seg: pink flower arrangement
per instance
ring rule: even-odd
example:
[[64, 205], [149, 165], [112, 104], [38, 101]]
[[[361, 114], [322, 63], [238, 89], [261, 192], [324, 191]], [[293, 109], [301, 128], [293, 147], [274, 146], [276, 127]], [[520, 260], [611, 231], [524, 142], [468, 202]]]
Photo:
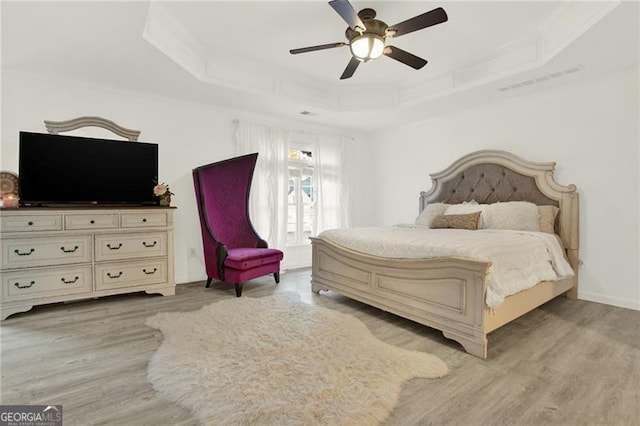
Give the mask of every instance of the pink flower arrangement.
[[160, 199], [169, 197], [174, 194], [170, 191], [170, 189], [168, 185], [164, 183], [162, 183], [154, 186], [153, 191], [154, 195]]

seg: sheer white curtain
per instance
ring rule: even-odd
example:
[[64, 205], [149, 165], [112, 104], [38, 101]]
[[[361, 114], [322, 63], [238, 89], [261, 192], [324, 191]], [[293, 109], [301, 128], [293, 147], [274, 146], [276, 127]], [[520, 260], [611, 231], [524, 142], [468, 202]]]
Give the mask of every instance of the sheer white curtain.
[[314, 228], [315, 235], [327, 229], [349, 227], [349, 209], [348, 178], [346, 165], [347, 147], [348, 138], [336, 136], [316, 135], [314, 139], [313, 155], [314, 161], [314, 187], [316, 191], [316, 214]]
[[[296, 132], [243, 122], [236, 122], [235, 142], [237, 155], [259, 152], [258, 159], [253, 178], [249, 205], [252, 222], [260, 235], [268, 241], [270, 247], [284, 248], [286, 244], [288, 216], [288, 206], [287, 199], [289, 187], [288, 151]], [[349, 205], [347, 171], [346, 163], [347, 157], [348, 139], [342, 136], [315, 135], [311, 137], [312, 143], [314, 203], [315, 213], [312, 232], [314, 236], [327, 229], [349, 227]]]
[[267, 240], [269, 247], [283, 248], [286, 244], [287, 218], [288, 170], [287, 164], [288, 148], [290, 135], [288, 131], [269, 127], [240, 122], [236, 122], [235, 140], [236, 144], [236, 153], [240, 155], [258, 152], [258, 158], [252, 182], [249, 206], [252, 223], [261, 237]]

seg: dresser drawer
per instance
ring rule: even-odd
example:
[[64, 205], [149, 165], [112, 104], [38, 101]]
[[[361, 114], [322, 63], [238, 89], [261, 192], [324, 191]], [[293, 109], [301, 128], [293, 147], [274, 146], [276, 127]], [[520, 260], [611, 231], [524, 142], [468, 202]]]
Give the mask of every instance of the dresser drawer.
[[167, 226], [167, 217], [166, 213], [127, 213], [121, 215], [121, 224], [122, 228], [141, 227], [163, 227]]
[[18, 239], [3, 239], [1, 243], [2, 251], [2, 264], [0, 264], [0, 269], [5, 269], [66, 264], [81, 263], [91, 262], [92, 258], [92, 237], [88, 235], [86, 236], [77, 236], [42, 238]]
[[62, 215], [18, 215], [16, 216], [8, 216], [0, 218], [0, 232], [22, 232], [45, 231], [51, 231], [62, 230]]
[[70, 215], [65, 215], [65, 229], [71, 230], [88, 229], [113, 229], [119, 227], [119, 214], [72, 214]]
[[40, 297], [84, 293], [91, 293], [93, 288], [92, 271], [90, 264], [85, 266], [76, 266], [60, 268], [40, 268], [23, 271], [5, 272], [2, 275], [2, 281], [3, 291], [2, 296], [4, 301], [10, 301], [28, 299]]
[[165, 256], [167, 253], [167, 234], [163, 232], [149, 233], [96, 235], [95, 254], [95, 261], [131, 259], [137, 257], [144, 257]]
[[97, 264], [95, 276], [96, 282], [96, 291], [150, 284], [162, 284], [168, 282], [167, 267], [167, 258], [153, 259], [142, 261], [122, 263]]

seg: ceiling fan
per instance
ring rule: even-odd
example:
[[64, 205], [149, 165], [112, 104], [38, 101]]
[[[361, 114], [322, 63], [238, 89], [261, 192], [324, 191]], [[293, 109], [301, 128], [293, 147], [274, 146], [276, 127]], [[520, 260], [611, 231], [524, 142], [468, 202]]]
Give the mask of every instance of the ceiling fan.
[[349, 25], [345, 32], [348, 43], [342, 42], [332, 43], [289, 50], [291, 54], [297, 54], [345, 46], [350, 46], [352, 57], [340, 78], [345, 79], [352, 77], [361, 62], [367, 62], [384, 55], [407, 65], [415, 69], [420, 69], [426, 65], [427, 61], [399, 48], [384, 44], [387, 38], [397, 37], [438, 24], [448, 21], [447, 13], [440, 7], [391, 26], [377, 19], [375, 10], [366, 8], [357, 13], [348, 0], [333, 0], [328, 3]]

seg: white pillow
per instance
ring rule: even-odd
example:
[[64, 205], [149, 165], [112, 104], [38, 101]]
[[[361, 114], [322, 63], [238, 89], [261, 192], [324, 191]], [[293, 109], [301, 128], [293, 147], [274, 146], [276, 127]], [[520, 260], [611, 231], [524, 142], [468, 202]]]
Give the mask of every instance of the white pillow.
[[513, 201], [511, 202], [501, 202], [493, 204], [484, 205], [482, 216], [483, 217], [481, 229], [504, 229], [509, 230], [540, 231], [538, 206], [532, 203], [523, 201]]
[[444, 203], [433, 203], [427, 205], [415, 220], [415, 224], [424, 226], [429, 227], [433, 221], [435, 217], [443, 214], [448, 205]]
[[483, 208], [481, 204], [463, 203], [461, 204], [456, 204], [448, 205], [445, 211], [445, 215], [452, 214], [466, 214], [473, 213], [478, 211], [482, 211]]

